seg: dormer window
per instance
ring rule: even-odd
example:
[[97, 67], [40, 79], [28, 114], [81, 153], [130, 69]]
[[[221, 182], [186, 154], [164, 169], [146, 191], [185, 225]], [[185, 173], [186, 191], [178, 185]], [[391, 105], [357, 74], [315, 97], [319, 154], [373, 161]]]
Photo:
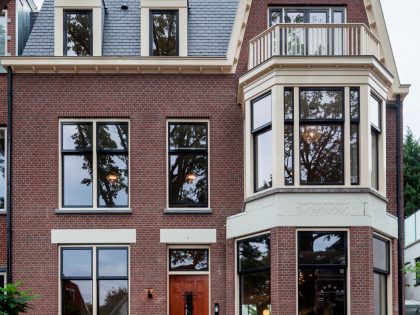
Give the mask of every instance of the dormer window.
[[67, 11], [67, 9], [64, 13], [65, 22], [64, 25], [64, 55], [71, 56], [92, 56], [92, 11]]
[[154, 10], [150, 12], [151, 27], [150, 46], [151, 50], [150, 55], [155, 56], [178, 56], [178, 11], [154, 11]]

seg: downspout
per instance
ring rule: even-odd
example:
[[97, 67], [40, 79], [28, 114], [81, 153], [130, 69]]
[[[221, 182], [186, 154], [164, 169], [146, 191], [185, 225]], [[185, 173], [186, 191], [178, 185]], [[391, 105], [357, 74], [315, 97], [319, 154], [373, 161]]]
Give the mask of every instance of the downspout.
[[403, 291], [404, 287], [403, 278], [403, 268], [404, 264], [403, 260], [404, 242], [404, 232], [403, 228], [404, 218], [404, 209], [402, 205], [402, 200], [401, 191], [402, 187], [401, 176], [401, 171], [402, 165], [401, 160], [402, 156], [401, 147], [401, 138], [402, 134], [401, 129], [401, 122], [402, 116], [401, 99], [400, 95], [396, 95], [397, 127], [396, 133], [397, 137], [396, 142], [397, 147], [396, 156], [397, 161], [396, 182], [397, 191], [396, 192], [397, 206], [398, 228], [398, 253], [397, 251], [398, 259], [398, 306], [399, 314], [402, 315], [404, 310], [405, 302], [403, 298]]
[[12, 157], [11, 159], [12, 151], [12, 120], [13, 90], [13, 86], [12, 82], [13, 76], [12, 68], [8, 66], [7, 71], [7, 103], [8, 101], [7, 110], [7, 197], [6, 195], [7, 203], [7, 233], [6, 237], [7, 249], [7, 283], [13, 283], [12, 268], [12, 175]]

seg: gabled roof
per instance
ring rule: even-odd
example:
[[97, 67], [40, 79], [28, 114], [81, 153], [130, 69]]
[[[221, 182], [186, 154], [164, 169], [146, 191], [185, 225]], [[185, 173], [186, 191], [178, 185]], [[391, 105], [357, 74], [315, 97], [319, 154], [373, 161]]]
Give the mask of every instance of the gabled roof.
[[[238, 7], [239, 0], [189, 0], [188, 29], [188, 56], [213, 57], [222, 57], [226, 56], [229, 43]], [[121, 10], [121, 0], [103, 0], [107, 9], [104, 18], [103, 41], [103, 56], [140, 56], [141, 27], [140, 18], [140, 10], [141, 0], [127, 0], [128, 10]], [[23, 53], [24, 56], [54, 56], [54, 0], [45, 0]]]

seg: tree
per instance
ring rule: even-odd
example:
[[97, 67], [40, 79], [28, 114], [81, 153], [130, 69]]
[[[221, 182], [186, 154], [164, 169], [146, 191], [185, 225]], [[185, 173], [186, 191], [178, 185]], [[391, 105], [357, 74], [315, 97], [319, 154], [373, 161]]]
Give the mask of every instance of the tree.
[[30, 302], [39, 296], [29, 294], [32, 292], [29, 290], [20, 290], [19, 287], [21, 284], [21, 282], [17, 282], [16, 284], [7, 284], [4, 288], [0, 287], [0, 315], [17, 315], [21, 313], [25, 313], [33, 307], [30, 304]]
[[404, 152], [403, 164], [404, 172], [404, 191], [405, 213], [405, 217], [409, 216], [420, 208], [420, 140], [415, 138], [410, 128], [409, 128], [404, 140], [403, 150]]

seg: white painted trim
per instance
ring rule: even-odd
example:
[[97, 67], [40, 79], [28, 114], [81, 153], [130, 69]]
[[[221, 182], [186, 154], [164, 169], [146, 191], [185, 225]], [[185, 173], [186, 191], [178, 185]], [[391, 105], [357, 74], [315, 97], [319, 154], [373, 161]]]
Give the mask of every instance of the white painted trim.
[[[131, 205], [131, 151], [131, 125], [129, 119], [113, 118], [96, 119], [88, 118], [87, 119], [79, 118], [73, 119], [69, 118], [59, 119], [58, 130], [58, 139], [59, 147], [58, 145], [59, 167], [58, 171], [59, 177], [59, 184], [58, 189], [59, 203], [56, 212], [63, 213], [88, 212], [88, 211], [105, 213], [109, 212], [112, 213], [119, 212], [123, 213], [132, 212]], [[101, 123], [103, 122], [120, 122], [128, 124], [128, 202], [128, 207], [118, 207], [114, 208], [98, 207], [97, 182], [97, 157], [96, 144], [97, 140], [96, 135], [96, 127], [97, 123]], [[63, 206], [63, 202], [62, 187], [63, 183], [62, 164], [62, 152], [61, 154], [62, 140], [62, 123], [70, 123], [85, 122], [92, 123], [92, 138], [93, 142], [92, 153], [92, 167], [93, 171], [92, 194], [92, 207], [75, 208]]]
[[136, 243], [136, 229], [66, 229], [62, 229], [58, 230], [54, 229], [51, 232], [51, 243], [54, 244], [125, 244]]
[[141, 2], [141, 6], [142, 8], [163, 9], [170, 9], [187, 8], [188, 6], [188, 1], [186, 0], [142, 0]]
[[[211, 138], [210, 131], [211, 133], [210, 123], [210, 119], [201, 119], [187, 118], [183, 119], [173, 118], [175, 119], [170, 118], [166, 120], [165, 134], [166, 140], [166, 145], [165, 150], [166, 154], [166, 158], [165, 162], [166, 166], [166, 204], [167, 206], [164, 212], [171, 213], [175, 213], [178, 211], [184, 213], [188, 213], [189, 210], [192, 213], [202, 212], [205, 213], [212, 213], [211, 204], [211, 165], [210, 142]], [[207, 178], [208, 192], [207, 199], [208, 197], [207, 207], [193, 207], [189, 208], [183, 207], [170, 207], [169, 204], [169, 141], [169, 123], [207, 123]]]
[[207, 244], [216, 243], [217, 241], [216, 229], [160, 229], [160, 243], [173, 244], [179, 244], [177, 245], [186, 244]]
[[55, 0], [54, 7], [54, 56], [63, 56], [64, 54], [63, 48], [64, 44], [63, 42], [64, 38], [64, 11], [70, 9], [79, 10], [92, 10], [92, 56], [102, 56], [102, 44], [103, 20], [102, 16], [103, 12], [102, 4], [102, 0]]

